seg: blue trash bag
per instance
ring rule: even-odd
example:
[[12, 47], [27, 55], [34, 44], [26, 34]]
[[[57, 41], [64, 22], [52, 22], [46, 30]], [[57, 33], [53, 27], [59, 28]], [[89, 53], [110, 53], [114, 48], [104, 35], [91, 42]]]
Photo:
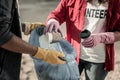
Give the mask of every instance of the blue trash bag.
[[[29, 40], [29, 43], [35, 46], [43, 48], [56, 50], [61, 52], [65, 54], [64, 60], [66, 60], [66, 63], [61, 65], [62, 64], [50, 64], [45, 62], [45, 61], [37, 59], [31, 56], [34, 62], [34, 64], [36, 72], [38, 79], [39, 80], [80, 80], [79, 70], [78, 68], [78, 64], [77, 64], [75, 59], [76, 55], [76, 53], [74, 49], [69, 42], [68, 42], [64, 39], [63, 39], [59, 42], [49, 44], [49, 48], [48, 46], [44, 47], [46, 46], [43, 47], [43, 45], [42, 41], [40, 39], [41, 35], [42, 36], [44, 29], [44, 27], [41, 27], [34, 29], [31, 33]], [[40, 44], [42, 43], [42, 45]]]

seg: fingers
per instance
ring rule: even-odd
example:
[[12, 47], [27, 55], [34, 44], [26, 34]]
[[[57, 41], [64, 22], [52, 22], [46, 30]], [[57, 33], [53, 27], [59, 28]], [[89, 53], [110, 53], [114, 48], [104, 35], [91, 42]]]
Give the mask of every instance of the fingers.
[[57, 58], [57, 64], [65, 64], [66, 62], [67, 61], [60, 59], [66, 56], [62, 53], [58, 53]]
[[91, 39], [87, 39], [83, 41], [82, 44], [82, 45], [86, 47], [91, 45], [93, 42], [93, 40]]
[[48, 31], [46, 32], [52, 32], [54, 29], [55, 25], [54, 24], [50, 24], [48, 28]]
[[82, 44], [83, 46], [88, 48], [95, 47], [98, 43], [97, 44], [98, 40], [97, 42], [96, 39], [95, 40], [93, 36], [92, 36], [88, 38], [83, 41]]
[[59, 29], [59, 24], [55, 23], [54, 27], [54, 31], [57, 32], [61, 29]]
[[59, 23], [55, 20], [50, 20], [49, 22], [48, 20], [47, 26], [45, 28], [44, 33], [55, 31], [53, 32], [61, 32], [59, 28]]
[[47, 61], [47, 63], [52, 64], [65, 64], [66, 62], [58, 58], [57, 60], [53, 60], [51, 63], [51, 61]]
[[67, 62], [65, 61], [64, 61], [58, 58], [57, 63], [58, 64], [65, 64]]
[[[45, 62], [48, 62], [50, 64], [65, 64], [67, 62], [64, 60], [60, 59], [60, 57], [64, 57], [64, 54], [57, 52], [58, 53], [53, 52], [55, 53], [52, 55], [54, 55], [50, 60], [50, 58]], [[56, 55], [55, 56], [55, 54], [56, 54]]]
[[58, 29], [58, 31], [61, 35], [63, 38], [63, 34], [61, 30], [61, 29]]
[[44, 32], [44, 33], [51, 32], [53, 30], [54, 24], [49, 24], [45, 27]]
[[89, 48], [94, 47], [94, 43], [92, 42], [86, 43], [88, 42], [84, 42], [81, 44], [85, 47]]
[[66, 56], [62, 53], [60, 53], [59, 52], [58, 57], [64, 57]]

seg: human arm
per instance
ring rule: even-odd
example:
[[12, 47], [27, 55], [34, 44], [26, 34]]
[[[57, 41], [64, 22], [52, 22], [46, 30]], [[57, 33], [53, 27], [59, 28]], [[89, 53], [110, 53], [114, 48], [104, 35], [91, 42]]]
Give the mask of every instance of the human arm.
[[[113, 12], [115, 12], [114, 15], [112, 15], [108, 17], [108, 16], [106, 17], [106, 26], [105, 26], [105, 30], [106, 31], [105, 34], [108, 33], [111, 31], [111, 33], [113, 33], [113, 35], [110, 35], [108, 34], [108, 40], [110, 40], [110, 43], [109, 44], [113, 44], [114, 42], [120, 41], [120, 14], [119, 11], [120, 11], [120, 7], [117, 9], [114, 10], [113, 8], [111, 11], [107, 11], [110, 12], [111, 14], [113, 14]], [[83, 45], [86, 44], [87, 47], [87, 43], [89, 43], [88, 40], [90, 40], [90, 38], [87, 39], [83, 43]], [[97, 41], [99, 43], [99, 36], [98, 39], [96, 38], [96, 40], [95, 41]], [[118, 3], [115, 6], [118, 7], [119, 3]], [[91, 40], [91, 43], [95, 39]], [[99, 35], [99, 34], [96, 34], [96, 35]], [[104, 42], [106, 44], [106, 42]], [[114, 5], [114, 3], [113, 4]], [[112, 42], [111, 41], [112, 40]], [[109, 14], [108, 15], [109, 15]], [[111, 19], [110, 19], [111, 18]], [[91, 38], [92, 39], [92, 38]], [[105, 39], [106, 40], [106, 39]], [[111, 39], [111, 40], [110, 40]], [[98, 40], [98, 41], [97, 41]], [[94, 43], [94, 42], [93, 42]], [[108, 42], [107, 42], [108, 43]], [[88, 45], [89, 45], [89, 44]], [[92, 46], [91, 46], [92, 47]]]
[[112, 44], [117, 41], [120, 41], [120, 32], [116, 31], [114, 32], [107, 32], [94, 34], [90, 34], [92, 35], [86, 39], [82, 42], [82, 45], [86, 47], [94, 47], [100, 43], [108, 44]]
[[[94, 34], [90, 34], [92, 35], [86, 39], [82, 42], [82, 45], [86, 47], [93, 47], [100, 43], [109, 44], [113, 44], [115, 42], [120, 41], [120, 18], [118, 19], [117, 19], [113, 29], [112, 28], [112, 32], [107, 32]], [[107, 27], [107, 31], [110, 29], [108, 25]]]
[[57, 7], [56, 6], [55, 10], [52, 11], [49, 15], [46, 21], [46, 25], [45, 30], [44, 32], [47, 33], [45, 32], [50, 32], [54, 30], [54, 31], [59, 32], [62, 34], [62, 32], [59, 27], [60, 27], [61, 24], [65, 21], [66, 17], [66, 4], [67, 0], [61, 0]]
[[9, 41], [8, 41], [2, 45], [1, 46], [1, 47], [14, 52], [23, 53], [27, 53], [32, 55], [36, 55], [35, 54], [37, 51], [37, 47], [31, 45], [24, 41], [20, 38], [14, 35], [13, 36]]
[[[22, 46], [25, 46], [25, 42], [23, 41], [12, 33], [10, 29], [11, 29], [12, 25], [11, 27], [12, 21], [12, 14], [10, 13], [13, 13], [13, 0], [8, 0], [10, 1], [6, 0], [0, 0], [0, 47], [13, 51], [17, 52], [23, 52], [23, 53], [27, 51], [20, 51], [22, 50], [22, 49], [21, 45]], [[31, 52], [30, 53], [32, 52], [33, 53], [35, 53], [36, 50], [35, 47], [32, 47], [28, 50], [29, 52], [27, 53]], [[35, 48], [33, 49], [35, 50], [31, 49], [34, 50], [30, 52], [30, 50], [31, 48]], [[20, 46], [20, 47], [19, 48], [16, 46]], [[22, 45], [19, 44], [23, 43], [22, 44]]]
[[61, 33], [61, 35], [63, 35], [61, 30], [60, 27], [59, 22], [58, 21], [54, 19], [50, 19], [50, 21], [49, 19], [44, 30], [44, 33], [51, 32], [52, 32], [52, 31]]
[[0, 0], [0, 47], [11, 51], [21, 53], [25, 53], [33, 55], [35, 58], [44, 60], [45, 61], [51, 64], [61, 64], [66, 63], [58, 58], [60, 57], [64, 57], [65, 56], [61, 53], [57, 51], [44, 49], [33, 46], [24, 41], [11, 32], [11, 30], [10, 30], [12, 26], [9, 25], [13, 23], [11, 22], [12, 18], [12, 14], [11, 16], [12, 8], [12, 1], [14, 0]]
[[51, 50], [40, 48], [33, 46], [22, 40], [16, 36], [15, 35], [10, 39], [11, 40], [6, 43], [2, 45], [1, 46], [1, 47], [11, 51], [21, 53], [25, 53], [33, 55], [35, 58], [44, 60], [45, 61], [51, 64], [63, 64], [66, 62], [61, 60], [60, 61], [59, 57], [64, 57], [64, 54], [61, 53], [57, 51], [53, 50]]

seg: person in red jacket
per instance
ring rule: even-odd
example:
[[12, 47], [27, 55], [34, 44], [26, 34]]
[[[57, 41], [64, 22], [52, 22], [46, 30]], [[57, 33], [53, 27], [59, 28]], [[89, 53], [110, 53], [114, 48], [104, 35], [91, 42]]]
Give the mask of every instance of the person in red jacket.
[[[46, 24], [45, 33], [53, 31], [53, 30], [58, 32], [62, 33], [62, 32], [59, 27], [62, 23], [66, 22], [66, 27], [67, 31], [66, 38], [72, 45], [76, 50], [77, 57], [76, 58], [77, 61], [79, 65], [78, 65], [80, 73], [81, 74], [84, 68], [86, 80], [104, 80], [108, 73], [110, 71], [114, 69], [114, 42], [119, 41], [120, 39], [120, 9], [119, 4], [120, 6], [120, 0], [61, 0], [56, 9], [51, 12], [47, 19]], [[84, 39], [81, 39], [80, 34], [82, 30], [89, 30], [91, 34], [88, 38]]]

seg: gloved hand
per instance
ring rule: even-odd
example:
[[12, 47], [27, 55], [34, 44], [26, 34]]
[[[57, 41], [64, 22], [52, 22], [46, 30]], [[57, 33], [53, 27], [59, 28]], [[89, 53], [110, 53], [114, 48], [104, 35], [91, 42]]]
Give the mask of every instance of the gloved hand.
[[110, 44], [114, 43], [115, 39], [114, 33], [112, 32], [107, 32], [103, 33], [93, 34], [91, 36], [85, 39], [82, 43], [83, 46], [86, 47], [95, 47], [97, 44], [102, 43], [106, 44]]
[[50, 19], [47, 23], [47, 24], [44, 30], [44, 33], [55, 31], [56, 32], [60, 32], [62, 36], [62, 33], [59, 27], [60, 27], [59, 22], [58, 21], [54, 19]]
[[23, 24], [22, 22], [22, 30], [26, 36], [27, 35], [30, 34], [32, 30], [36, 28], [37, 27], [46, 26], [42, 23], [38, 22], [32, 23], [28, 22], [24, 22]]
[[38, 50], [36, 54], [33, 56], [36, 58], [41, 59], [50, 64], [65, 64], [65, 61], [62, 60], [58, 57], [62, 57], [60, 58], [64, 57], [64, 54], [54, 50], [50, 50], [41, 48], [38, 48]]

